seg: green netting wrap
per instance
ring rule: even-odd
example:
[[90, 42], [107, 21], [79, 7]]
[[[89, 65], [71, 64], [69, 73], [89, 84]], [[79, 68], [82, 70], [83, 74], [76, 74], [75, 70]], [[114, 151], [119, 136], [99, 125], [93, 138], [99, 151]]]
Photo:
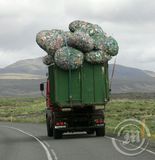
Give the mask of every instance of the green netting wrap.
[[111, 59], [111, 56], [107, 55], [106, 52], [104, 52], [101, 50], [94, 51], [96, 50], [89, 52], [85, 54], [85, 60], [90, 63], [95, 64], [102, 64], [106, 62]]
[[111, 59], [111, 56], [113, 56], [117, 55], [119, 48], [116, 40], [112, 37], [111, 36], [107, 37], [106, 33], [103, 31], [101, 27], [96, 24], [89, 23], [84, 21], [77, 20], [72, 22], [69, 25], [69, 30], [71, 31], [64, 31], [56, 29], [50, 30], [44, 30], [39, 32], [36, 37], [36, 41], [40, 47], [48, 53], [48, 55], [43, 58], [43, 63], [47, 65], [54, 64], [65, 70], [72, 69], [76, 69], [83, 65], [82, 64], [84, 59], [88, 62], [92, 64], [102, 64]]
[[97, 49], [102, 50], [104, 51], [105, 49], [105, 44], [104, 44], [106, 37], [104, 34], [96, 34], [92, 36], [93, 42], [94, 40], [94, 49], [99, 50]]
[[36, 37], [36, 41], [39, 46], [46, 51], [46, 47], [45, 44], [50, 34], [50, 31], [48, 30], [42, 30], [44, 31], [39, 31], [41, 32], [37, 33]]
[[112, 37], [110, 36], [111, 37], [107, 37], [104, 42], [104, 46], [106, 51], [108, 55], [113, 56], [117, 55], [118, 53], [119, 48], [118, 45], [117, 41]]
[[73, 33], [71, 32], [67, 32], [65, 33], [66, 35], [67, 42], [68, 46], [75, 48], [83, 52], [87, 52], [91, 51], [94, 47], [94, 42], [92, 38], [88, 35], [83, 32], [78, 31]]
[[54, 55], [54, 54], [57, 50], [65, 45], [64, 34], [65, 33], [61, 30], [58, 30], [55, 29], [51, 30], [45, 30], [38, 33], [36, 37], [36, 41], [40, 47], [46, 51], [49, 55]]
[[49, 55], [47, 55], [43, 57], [42, 60], [45, 65], [50, 65], [54, 63], [54, 61], [53, 56]]
[[72, 70], [75, 69], [79, 68], [83, 63], [84, 57], [83, 58], [83, 53], [80, 51], [71, 47], [63, 47], [59, 49], [58, 49], [55, 54], [54, 59], [54, 60], [56, 64], [56, 65], [65, 70], [72, 69]]
[[71, 32], [80, 31], [90, 35], [91, 36], [98, 33], [104, 33], [101, 27], [96, 24], [92, 24], [84, 21], [83, 21], [78, 20], [74, 21], [69, 24], [69, 28]]

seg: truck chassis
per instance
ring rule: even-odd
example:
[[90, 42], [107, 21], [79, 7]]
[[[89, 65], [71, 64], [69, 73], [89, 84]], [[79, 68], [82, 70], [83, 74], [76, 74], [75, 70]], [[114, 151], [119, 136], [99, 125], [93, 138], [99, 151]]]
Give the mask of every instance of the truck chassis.
[[104, 114], [104, 110], [102, 109], [96, 109], [96, 107], [94, 106], [87, 106], [83, 107], [79, 106], [75, 106], [77, 107], [68, 108], [54, 107], [47, 107], [46, 112], [46, 119], [47, 131], [47, 135], [50, 137], [54, 136], [54, 139], [57, 139], [62, 138], [63, 133], [68, 132], [84, 131], [88, 134], [94, 134], [94, 132], [96, 132], [96, 136], [104, 136], [105, 134], [105, 129]]

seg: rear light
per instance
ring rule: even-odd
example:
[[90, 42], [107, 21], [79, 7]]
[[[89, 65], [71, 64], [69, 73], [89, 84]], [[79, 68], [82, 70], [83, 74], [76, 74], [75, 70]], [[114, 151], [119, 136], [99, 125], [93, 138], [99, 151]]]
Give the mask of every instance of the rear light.
[[58, 129], [62, 128], [66, 128], [66, 122], [60, 121], [55, 123], [55, 128]]
[[96, 119], [95, 122], [97, 124], [101, 123], [100, 122], [99, 119]]
[[65, 122], [61, 121], [60, 122], [56, 122], [55, 125], [58, 126], [65, 126], [67, 124]]
[[64, 126], [66, 124], [64, 122], [60, 122], [60, 126]]
[[58, 122], [57, 121], [55, 125], [58, 126], [61, 124]]
[[104, 124], [104, 120], [102, 119], [96, 119], [95, 122], [97, 124]]

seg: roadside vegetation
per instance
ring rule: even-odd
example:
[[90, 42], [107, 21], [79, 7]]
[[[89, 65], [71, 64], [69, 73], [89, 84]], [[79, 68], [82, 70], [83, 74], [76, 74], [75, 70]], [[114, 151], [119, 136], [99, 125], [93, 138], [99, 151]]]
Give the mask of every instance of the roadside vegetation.
[[[140, 120], [145, 120], [146, 125], [147, 125], [150, 130], [152, 136], [155, 140], [155, 100], [151, 99], [113, 99], [106, 107], [106, 119], [105, 117], [106, 123], [106, 131], [109, 133], [113, 133], [114, 129], [117, 125], [118, 124], [124, 120], [130, 118], [134, 118]], [[25, 122], [40, 123], [44, 123], [45, 121], [45, 106], [46, 106], [44, 98], [0, 98], [0, 121]]]
[[111, 101], [106, 107], [106, 124], [107, 132], [109, 133], [113, 133], [115, 128], [118, 124], [126, 119], [136, 119], [146, 123], [146, 125], [149, 129], [153, 139], [155, 139], [155, 100], [151, 99], [114, 99], [116, 100], [111, 100]]
[[0, 121], [24, 122], [41, 123], [45, 121], [45, 102], [44, 98], [0, 98]]

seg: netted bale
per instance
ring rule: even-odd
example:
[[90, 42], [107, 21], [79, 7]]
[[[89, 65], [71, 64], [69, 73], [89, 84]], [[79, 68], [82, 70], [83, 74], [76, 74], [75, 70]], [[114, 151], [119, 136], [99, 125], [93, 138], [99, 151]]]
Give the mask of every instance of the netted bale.
[[106, 62], [111, 59], [111, 56], [107, 55], [106, 52], [104, 52], [101, 50], [94, 51], [96, 50], [89, 52], [85, 54], [85, 60], [90, 63], [95, 64], [102, 64]]
[[44, 50], [46, 51], [46, 45], [45, 44], [48, 38], [49, 40], [51, 36], [51, 31], [49, 30], [42, 30], [44, 31], [39, 31], [41, 32], [37, 33], [36, 37], [36, 41], [39, 46]]
[[104, 52], [105, 49], [104, 45], [105, 47], [104, 41], [105, 43], [106, 36], [103, 34], [96, 34], [92, 36], [91, 36], [94, 42], [94, 49], [97, 50], [103, 50]]
[[71, 32], [79, 31], [89, 34], [91, 36], [95, 34], [101, 33], [99, 34], [104, 34], [104, 33], [101, 27], [96, 24], [92, 24], [84, 21], [77, 20], [75, 21], [74, 21], [69, 24], [69, 28]]
[[72, 22], [69, 24], [69, 29], [71, 32], [75, 32], [75, 31], [80, 29], [83, 28], [83, 29], [88, 28], [88, 25], [89, 27], [90, 23], [84, 21], [78, 20], [76, 20]]
[[94, 30], [94, 34], [92, 35], [96, 34], [100, 34], [105, 35], [106, 34], [100, 26], [96, 24], [93, 25]]
[[53, 56], [49, 55], [47, 55], [42, 58], [42, 62], [46, 65], [50, 65], [54, 63], [54, 61]]
[[89, 23], [84, 21], [76, 20], [69, 24], [69, 27], [70, 31], [64, 32], [65, 31], [55, 29], [51, 30], [44, 30], [38, 33], [36, 37], [36, 41], [40, 47], [48, 53], [48, 55], [43, 58], [43, 63], [47, 65], [54, 64], [65, 70], [71, 69], [75, 69], [79, 68], [82, 64], [85, 56], [85, 60], [93, 64], [97, 63], [98, 64], [102, 64], [106, 62], [111, 59], [111, 56], [115, 56], [118, 52], [119, 48], [117, 43], [115, 39], [111, 37], [107, 37], [105, 32], [103, 31], [101, 27], [96, 24]]
[[54, 59], [55, 62], [57, 66], [61, 67], [60, 68], [65, 70], [72, 69], [72, 70], [75, 69], [79, 68], [83, 63], [84, 57], [82, 52], [78, 50], [71, 47], [63, 47], [59, 49], [58, 49], [55, 54]]
[[80, 32], [78, 31], [73, 33], [69, 32], [66, 32], [66, 37], [67, 45], [71, 47], [75, 48], [83, 52], [87, 52], [91, 51], [94, 47], [94, 42], [92, 38], [88, 35], [83, 32]]
[[49, 55], [54, 55], [54, 54], [57, 50], [65, 45], [64, 34], [65, 33], [61, 30], [58, 30], [54, 29], [52, 30], [48, 30], [42, 31], [37, 34], [36, 41], [40, 47], [46, 51]]
[[112, 37], [110, 36], [106, 38], [104, 42], [104, 46], [106, 51], [108, 55], [113, 56], [117, 55], [118, 53], [119, 48], [118, 45], [117, 41]]

